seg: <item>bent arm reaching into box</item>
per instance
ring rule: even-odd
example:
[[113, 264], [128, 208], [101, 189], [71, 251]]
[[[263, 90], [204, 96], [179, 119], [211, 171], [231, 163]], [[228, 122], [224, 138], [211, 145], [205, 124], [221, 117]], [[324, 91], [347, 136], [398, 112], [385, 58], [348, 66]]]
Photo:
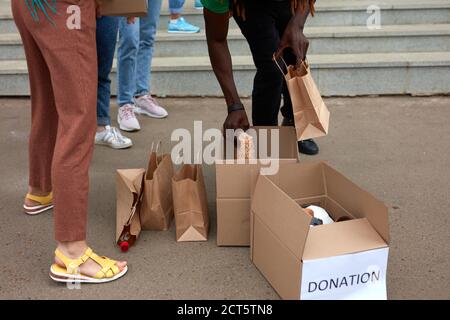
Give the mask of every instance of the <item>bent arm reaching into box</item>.
[[224, 95], [228, 108], [228, 115], [224, 123], [224, 129], [242, 129], [247, 130], [249, 126], [247, 115], [243, 105], [240, 100], [233, 76], [231, 55], [228, 47], [227, 38], [229, 23], [229, 13], [215, 13], [205, 8], [204, 13], [206, 34], [210, 59], [213, 70], [218, 80]]

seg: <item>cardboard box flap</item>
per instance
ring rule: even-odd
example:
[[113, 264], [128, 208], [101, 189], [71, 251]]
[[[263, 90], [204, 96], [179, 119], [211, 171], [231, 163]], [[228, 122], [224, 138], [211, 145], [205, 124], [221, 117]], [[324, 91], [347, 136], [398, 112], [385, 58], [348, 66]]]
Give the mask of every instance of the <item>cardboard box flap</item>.
[[309, 198], [326, 195], [326, 191], [322, 171], [322, 162], [313, 161], [311, 162], [302, 162], [300, 166], [298, 163], [288, 163], [281, 165], [277, 175], [269, 176], [267, 177], [271, 180], [293, 199]]
[[345, 208], [356, 218], [367, 218], [370, 223], [373, 227], [381, 236], [385, 242], [389, 244], [388, 210], [386, 206], [367, 192], [359, 187], [327, 164], [323, 162], [324, 178], [326, 182], [327, 196], [335, 201]]
[[252, 200], [252, 214], [262, 222], [286, 247], [297, 259], [301, 259], [310, 227], [311, 218], [304, 212], [300, 206], [270, 180], [266, 176], [260, 175], [256, 185]]
[[365, 218], [331, 224], [312, 227], [309, 233], [305, 246], [303, 254], [303, 261], [325, 258], [341, 255], [356, 253], [364, 251], [387, 247], [387, 244], [372, 226], [366, 218]]

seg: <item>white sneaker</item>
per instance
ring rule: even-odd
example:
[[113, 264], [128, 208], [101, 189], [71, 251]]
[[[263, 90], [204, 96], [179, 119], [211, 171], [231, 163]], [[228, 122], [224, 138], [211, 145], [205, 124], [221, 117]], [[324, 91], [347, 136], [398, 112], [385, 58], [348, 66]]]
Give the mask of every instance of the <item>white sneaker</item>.
[[141, 129], [138, 121], [136, 117], [134, 112], [135, 106], [134, 106], [130, 104], [127, 104], [120, 107], [119, 106], [117, 120], [119, 124], [119, 128], [122, 130], [131, 132], [132, 131], [137, 131]]
[[123, 149], [131, 147], [133, 145], [132, 140], [122, 135], [118, 129], [114, 127], [106, 126], [102, 132], [97, 132], [95, 136], [95, 144], [100, 145], [105, 145], [110, 147], [114, 149]]
[[156, 100], [150, 95], [144, 95], [143, 97], [137, 98], [134, 99], [135, 103], [135, 107], [136, 106], [134, 111], [135, 113], [145, 115], [153, 118], [157, 118], [159, 119], [164, 118], [168, 116], [168, 112], [156, 102]]

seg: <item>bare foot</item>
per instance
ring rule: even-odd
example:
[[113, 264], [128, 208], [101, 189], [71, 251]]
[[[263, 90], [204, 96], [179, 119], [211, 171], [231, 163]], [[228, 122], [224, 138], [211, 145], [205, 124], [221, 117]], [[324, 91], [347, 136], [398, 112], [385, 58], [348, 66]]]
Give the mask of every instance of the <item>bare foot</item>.
[[[76, 259], [82, 256], [88, 247], [85, 241], [79, 241], [75, 242], [66, 242], [58, 244], [58, 249], [67, 257], [72, 259]], [[89, 259], [79, 267], [79, 272], [84, 275], [92, 277], [96, 275], [101, 269], [101, 266], [91, 259]], [[127, 261], [118, 261], [116, 264], [120, 271], [123, 271], [127, 264]], [[59, 258], [55, 257], [55, 263], [62, 267], [66, 267], [62, 261]]]

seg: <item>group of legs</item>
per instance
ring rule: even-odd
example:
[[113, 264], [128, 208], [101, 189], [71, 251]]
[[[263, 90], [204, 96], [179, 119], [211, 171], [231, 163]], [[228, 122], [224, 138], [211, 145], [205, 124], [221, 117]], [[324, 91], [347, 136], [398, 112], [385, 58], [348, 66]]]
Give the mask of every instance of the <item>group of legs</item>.
[[[139, 19], [134, 23], [128, 23], [127, 19], [122, 17], [101, 17], [97, 22], [98, 81], [97, 131], [94, 143], [109, 146], [115, 149], [124, 149], [132, 146], [132, 140], [122, 135], [118, 129], [111, 125], [111, 119], [109, 110], [111, 90], [111, 82], [109, 77], [111, 70], [116, 47], [117, 36], [119, 33], [119, 45], [117, 57], [118, 80], [117, 85], [118, 97], [117, 102], [119, 106], [117, 120], [120, 129], [124, 131], [136, 131], [141, 129], [137, 114], [143, 115], [159, 119], [167, 117], [168, 113], [150, 94], [151, 74], [149, 70], [152, 62], [156, 32], [158, 28], [161, 8], [163, 0], [148, 0], [148, 15]], [[181, 15], [185, 0], [169, 0], [170, 19], [168, 23], [168, 33], [194, 33], [199, 32], [199, 28], [188, 23]], [[194, 8], [202, 8], [200, 0], [196, 0]]]
[[[29, 144], [29, 188], [24, 207], [27, 213], [34, 214], [53, 208], [57, 246], [55, 253], [55, 263], [51, 269], [51, 277], [57, 281], [68, 281], [73, 274], [81, 274], [87, 282], [102, 282], [115, 280], [127, 272], [127, 263], [98, 256], [88, 246], [86, 240], [89, 177], [88, 172], [95, 141], [99, 143], [112, 139], [122, 139], [125, 144], [132, 142], [112, 126], [109, 110], [111, 89], [109, 77], [113, 62], [117, 37], [119, 33], [118, 66], [118, 122], [121, 129], [131, 131], [140, 129], [135, 113], [163, 119], [168, 113], [150, 96], [150, 69], [162, 0], [149, 0], [149, 14], [132, 24], [128, 23], [126, 18], [114, 17], [96, 18], [95, 0], [58, 0], [55, 5], [58, 12], [65, 13], [70, 5], [77, 4], [81, 11], [81, 29], [71, 30], [66, 27], [66, 14], [56, 14], [52, 16], [53, 24], [46, 21], [42, 13], [38, 22], [34, 20], [25, 1], [12, 1], [13, 14], [25, 48], [30, 80], [32, 119]], [[284, 21], [288, 21], [288, 15], [273, 29], [273, 15], [283, 15], [289, 10], [280, 10], [280, 12], [267, 12], [267, 21], [255, 20], [250, 13], [246, 20], [235, 19], [249, 43], [257, 69], [253, 93], [253, 120], [255, 125], [276, 125], [282, 94], [285, 106], [290, 104], [289, 96], [280, 76], [268, 57], [276, 48]], [[292, 119], [292, 107], [282, 108], [282, 115], [287, 119]], [[266, 23], [270, 34], [258, 32], [257, 26]], [[264, 37], [265, 41], [254, 41], [259, 37]]]
[[[148, 0], [148, 15], [130, 23], [123, 17], [102, 17], [97, 19], [96, 1], [60, 0], [51, 4], [46, 2], [41, 12], [34, 2], [30, 11], [30, 3], [25, 1], [12, 1], [12, 9], [14, 18], [24, 44], [29, 72], [32, 110], [32, 121], [29, 144], [29, 188], [24, 205], [25, 212], [31, 215], [39, 214], [53, 208], [57, 246], [54, 263], [49, 274], [54, 280], [63, 282], [72, 281], [75, 274], [83, 282], [104, 282], [117, 279], [127, 272], [127, 264], [96, 255], [88, 246], [86, 240], [86, 231], [88, 204], [89, 167], [93, 152], [94, 141], [98, 144], [106, 144], [114, 148], [131, 147], [132, 141], [111, 125], [110, 108], [111, 83], [110, 76], [119, 34], [118, 63], [118, 123], [121, 130], [132, 131], [140, 130], [140, 126], [135, 114], [142, 114], [155, 118], [165, 118], [169, 114], [151, 97], [150, 82], [150, 72], [156, 33], [158, 26], [162, 0]], [[170, 0], [170, 18], [167, 31], [185, 33], [198, 32], [199, 28], [189, 25], [180, 15], [184, 0]], [[75, 4], [80, 8], [81, 26], [77, 29], [69, 29], [66, 24], [68, 8]]]

